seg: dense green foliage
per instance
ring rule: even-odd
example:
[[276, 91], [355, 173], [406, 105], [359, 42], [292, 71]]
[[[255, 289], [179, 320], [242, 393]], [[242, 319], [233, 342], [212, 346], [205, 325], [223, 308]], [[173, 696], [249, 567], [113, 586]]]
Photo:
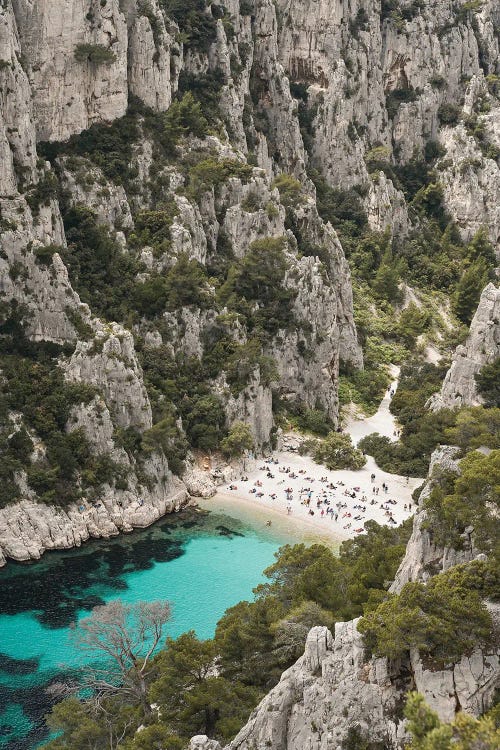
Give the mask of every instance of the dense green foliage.
[[202, 309], [208, 307], [213, 298], [205, 268], [195, 260], [191, 260], [184, 254], [179, 256], [176, 262], [165, 275], [152, 274], [143, 282], [135, 285], [132, 295], [132, 308], [137, 310], [140, 314], [147, 318], [153, 318], [160, 315], [165, 310], [172, 311], [191, 306]]
[[75, 60], [79, 62], [87, 62], [96, 65], [105, 64], [113, 62], [116, 60], [116, 56], [114, 52], [106, 46], [99, 44], [80, 43], [76, 47], [74, 53]]
[[[117, 482], [126, 486], [126, 472], [106, 454], [94, 456], [87, 438], [81, 429], [67, 432], [66, 426], [73, 406], [91, 401], [96, 392], [93, 387], [79, 383], [70, 383], [65, 380], [63, 372], [57, 364], [57, 358], [62, 352], [61, 347], [48, 343], [32, 343], [25, 338], [18, 309], [13, 309], [0, 327], [3, 387], [0, 402], [0, 413], [4, 427], [0, 434], [0, 444], [2, 448], [0, 508], [18, 498], [19, 490], [14, 480], [15, 473], [25, 470], [29, 485], [43, 502], [65, 505], [78, 499], [83, 488], [88, 498], [97, 498], [101, 484]], [[22, 414], [22, 422], [16, 431], [6, 416], [12, 412]], [[46, 452], [34, 456], [34, 442], [28, 431], [38, 440], [42, 439]]]
[[490, 364], [485, 365], [475, 377], [476, 382], [479, 393], [483, 398], [487, 407], [500, 407], [500, 357], [498, 357]]
[[276, 334], [279, 329], [287, 328], [295, 322], [292, 306], [295, 293], [283, 284], [288, 264], [285, 253], [286, 238], [266, 238], [252, 243], [248, 252], [243, 259], [229, 268], [226, 281], [219, 291], [219, 302], [246, 318], [247, 327], [254, 335], [266, 337]]
[[301, 453], [307, 453], [311, 454], [316, 462], [326, 466], [329, 470], [346, 469], [357, 470], [362, 468], [366, 462], [366, 460], [361, 450], [355, 448], [349, 435], [332, 431], [330, 431], [323, 440], [308, 440], [303, 442], [301, 446]]
[[239, 457], [246, 451], [250, 451], [254, 446], [254, 442], [250, 427], [246, 424], [237, 420], [231, 427], [227, 436], [221, 442], [221, 449], [223, 453], [229, 457]]
[[187, 48], [207, 52], [210, 45], [216, 39], [216, 27], [214, 19], [207, 7], [209, 5], [206, 0], [160, 0], [160, 5], [168, 16], [172, 18], [178, 25], [181, 32], [181, 40]]
[[133, 143], [138, 140], [140, 133], [136, 117], [131, 113], [108, 124], [93, 124], [89, 129], [70, 137], [66, 143], [49, 142], [39, 144], [37, 148], [39, 154], [52, 161], [59, 155], [83, 156], [87, 157], [100, 168], [108, 179], [119, 183], [126, 184], [137, 175], [130, 165], [132, 155]]
[[405, 584], [400, 594], [389, 596], [374, 609], [363, 617], [358, 625], [358, 630], [364, 634], [365, 642], [372, 653], [394, 659], [409, 653], [410, 649], [415, 648], [435, 667], [442, 668], [447, 664], [459, 660], [463, 654], [470, 654], [478, 644], [487, 645], [492, 641], [492, 619], [482, 599], [499, 593], [499, 571], [487, 563], [475, 561], [468, 564], [460, 565], [433, 577], [425, 584], [414, 582]]
[[408, 730], [413, 738], [407, 750], [496, 750], [500, 745], [500, 727], [498, 706], [478, 719], [466, 713], [459, 713], [451, 724], [442, 723], [437, 714], [428, 707], [422, 695], [415, 693], [409, 693], [404, 713], [408, 721]]
[[[500, 450], [495, 449], [488, 456], [473, 450], [460, 461], [460, 475], [440, 475], [436, 477], [433, 489], [430, 495], [425, 501], [424, 506], [428, 512], [428, 520], [426, 524], [431, 531], [436, 543], [458, 549], [463, 548], [465, 541], [465, 530], [473, 528], [475, 546], [491, 555], [500, 562]], [[498, 432], [499, 422], [497, 417], [495, 438], [498, 446]]]
[[125, 253], [106, 227], [98, 223], [96, 215], [92, 210], [84, 206], [77, 205], [65, 212], [64, 223], [68, 246], [62, 255], [69, 272], [71, 282], [83, 301], [89, 304], [94, 312], [103, 316], [109, 320], [125, 320], [128, 315], [130, 299], [133, 295], [136, 285], [135, 278], [142, 265], [130, 255]]

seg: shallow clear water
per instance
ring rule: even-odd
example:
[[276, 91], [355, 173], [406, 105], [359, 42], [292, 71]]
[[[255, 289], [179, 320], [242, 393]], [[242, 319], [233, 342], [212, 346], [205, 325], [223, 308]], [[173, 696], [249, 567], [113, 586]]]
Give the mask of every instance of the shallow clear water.
[[40, 562], [28, 565], [10, 564], [0, 572], [0, 749], [5, 750], [31, 750], [47, 736], [43, 718], [53, 703], [61, 697], [61, 687], [73, 681], [83, 658], [70, 639], [75, 621], [87, 616], [92, 607], [117, 598], [127, 602], [162, 599], [171, 602], [173, 615], [166, 632], [174, 637], [187, 630], [194, 629], [200, 638], [213, 636], [216, 623], [226, 609], [241, 600], [251, 598], [253, 589], [262, 579], [262, 572], [273, 560], [273, 554], [285, 540], [269, 530], [256, 530], [249, 524], [225, 515], [190, 511], [175, 517], [168, 517], [150, 529], [109, 541], [93, 542], [78, 550], [46, 554]]

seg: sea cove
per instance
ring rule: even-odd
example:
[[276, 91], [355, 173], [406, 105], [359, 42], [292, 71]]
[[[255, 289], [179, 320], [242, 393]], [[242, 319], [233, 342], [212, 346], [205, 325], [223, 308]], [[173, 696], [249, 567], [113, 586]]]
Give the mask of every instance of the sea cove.
[[252, 590], [262, 579], [262, 572], [273, 560], [274, 553], [286, 540], [279, 531], [222, 514], [188, 511], [173, 517], [168, 517], [149, 529], [106, 541], [93, 542], [80, 549], [46, 554], [40, 562], [28, 565], [10, 563], [0, 574], [0, 748], [7, 750], [30, 750], [47, 736], [43, 718], [54, 701], [59, 700], [65, 684], [74, 682], [83, 657], [73, 645], [71, 638], [74, 623], [88, 614], [92, 607], [120, 597], [125, 602], [163, 599], [171, 602], [173, 615], [166, 632], [174, 637], [192, 628], [200, 638], [211, 638], [218, 620], [227, 608], [252, 595]]

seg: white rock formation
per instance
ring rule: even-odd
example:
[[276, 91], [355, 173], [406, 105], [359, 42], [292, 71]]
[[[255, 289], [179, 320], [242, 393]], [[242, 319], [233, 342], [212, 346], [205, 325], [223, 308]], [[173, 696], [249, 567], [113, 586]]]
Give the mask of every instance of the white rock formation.
[[24, 493], [27, 498], [0, 510], [0, 566], [4, 565], [8, 558], [19, 561], [26, 561], [40, 558], [45, 551], [79, 546], [90, 538], [109, 538], [121, 532], [130, 532], [134, 528], [144, 528], [168, 513], [180, 510], [189, 503], [189, 496], [184, 485], [169, 472], [165, 459], [155, 459], [146, 467], [152, 479], [153, 491], [136, 482], [129, 490], [119, 491], [110, 487], [106, 488], [97, 502], [91, 503], [84, 498], [79, 505], [73, 504], [66, 508], [46, 505], [29, 498], [29, 490], [25, 487]]
[[136, 357], [132, 334], [121, 326], [115, 323], [106, 326], [99, 325], [95, 339], [91, 341], [79, 341], [71, 358], [65, 368], [68, 381], [82, 382], [97, 386], [104, 396], [111, 409], [116, 424], [124, 428], [135, 427], [141, 430], [149, 429], [152, 425], [151, 407], [142, 378], [142, 373]]
[[444, 408], [451, 408], [480, 405], [483, 401], [478, 391], [474, 377], [484, 365], [491, 363], [500, 356], [500, 289], [491, 282], [482, 292], [477, 310], [471, 323], [469, 335], [465, 343], [457, 347], [450, 368], [447, 373], [440, 392], [431, 398], [429, 402], [430, 408], [434, 411]]

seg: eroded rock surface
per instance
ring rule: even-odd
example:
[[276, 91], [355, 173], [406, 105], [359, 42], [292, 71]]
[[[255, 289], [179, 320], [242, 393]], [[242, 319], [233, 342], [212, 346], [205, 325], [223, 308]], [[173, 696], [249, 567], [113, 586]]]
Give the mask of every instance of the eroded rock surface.
[[500, 356], [500, 289], [491, 282], [482, 292], [478, 307], [471, 324], [469, 334], [464, 344], [457, 347], [453, 357], [451, 366], [447, 373], [440, 392], [430, 399], [429, 404], [433, 411], [445, 408], [455, 408], [463, 406], [476, 406], [482, 404], [483, 400], [478, 391], [474, 375], [479, 373], [483, 366], [491, 363]]

